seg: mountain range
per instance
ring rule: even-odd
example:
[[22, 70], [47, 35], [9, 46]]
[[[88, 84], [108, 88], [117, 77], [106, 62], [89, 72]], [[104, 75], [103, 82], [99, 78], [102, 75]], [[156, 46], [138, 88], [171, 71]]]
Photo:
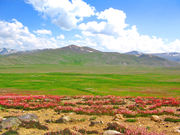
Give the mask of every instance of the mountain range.
[[180, 64], [180, 53], [175, 52], [172, 52], [168, 53], [157, 53], [153, 55], [167, 59], [171, 61], [179, 62]]
[[125, 53], [127, 54], [136, 56], [145, 55], [151, 55], [160, 57], [166, 59], [170, 61], [172, 61], [180, 63], [180, 53], [176, 52], [162, 53], [157, 53], [147, 54], [140, 52], [136, 51], [133, 51]]
[[4, 48], [0, 48], [0, 55], [6, 55], [14, 53], [18, 52], [17, 51], [13, 49]]
[[112, 52], [103, 52], [92, 48], [86, 47], [82, 47], [75, 45], [70, 45], [65, 47], [54, 49], [48, 49], [29, 51], [22, 52], [18, 52], [14, 50], [3, 49], [3, 51], [0, 51], [0, 61], [0, 65], [10, 65], [31, 64], [52, 64], [73, 65], [91, 65], [89, 66], [98, 65], [135, 65], [140, 66], [138, 65], [155, 66], [173, 66], [180, 65], [174, 61], [170, 61], [166, 59], [161, 57], [160, 54], [145, 54], [135, 51], [123, 54], [122, 53]]

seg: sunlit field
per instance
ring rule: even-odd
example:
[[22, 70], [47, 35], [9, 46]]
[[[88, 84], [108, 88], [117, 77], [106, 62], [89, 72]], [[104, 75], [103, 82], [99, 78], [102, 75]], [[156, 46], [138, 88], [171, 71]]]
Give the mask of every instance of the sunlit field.
[[[64, 67], [60, 66], [55, 68], [49, 65], [44, 67], [41, 71], [42, 65], [39, 66], [25, 67], [4, 67], [0, 69], [10, 73], [0, 73], [0, 88], [2, 93], [20, 93], [29, 94], [27, 93], [36, 94], [64, 95], [107, 95], [130, 96], [166, 96], [164, 97], [171, 96], [176, 97], [180, 95], [180, 70], [176, 69], [160, 68], [152, 68], [122, 67], [93, 67], [95, 68], [87, 67], [80, 67], [82, 68], [74, 67]], [[38, 72], [46, 72], [48, 73], [32, 73], [35, 69]], [[27, 73], [17, 73], [19, 72], [25, 72]], [[54, 73], [51, 71], [56, 71]]]

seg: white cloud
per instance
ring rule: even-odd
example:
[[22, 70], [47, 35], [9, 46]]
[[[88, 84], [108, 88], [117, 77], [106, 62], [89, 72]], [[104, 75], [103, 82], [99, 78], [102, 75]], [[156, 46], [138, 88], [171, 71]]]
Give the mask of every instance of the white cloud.
[[82, 23], [79, 25], [79, 29], [82, 30], [89, 31], [93, 33], [101, 33], [105, 28], [107, 24], [105, 23], [107, 22], [101, 22], [99, 23], [95, 21], [90, 21], [92, 22], [89, 22], [85, 24], [86, 23]]
[[[78, 39], [66, 41], [63, 33], [56, 37], [52, 37], [52, 31], [43, 29], [34, 31], [36, 34], [31, 33], [28, 28], [14, 18], [12, 22], [0, 21], [0, 48], [3, 47], [25, 50], [29, 49], [54, 48], [71, 44], [83, 45], [106, 51], [126, 52], [135, 50], [143, 52], [151, 53], [160, 52], [180, 52], [180, 39], [170, 42], [161, 38], [154, 36], [144, 35], [139, 33], [136, 25], [131, 26], [126, 23], [126, 14], [121, 10], [110, 8], [100, 12], [95, 12], [95, 8], [88, 4], [82, 0], [25, 0], [30, 4], [40, 13], [42, 13], [42, 16], [49, 17], [53, 23], [57, 25], [61, 28], [66, 30], [70, 30], [74, 28], [80, 33], [73, 35]], [[93, 20], [85, 23], [83, 20], [84, 18], [93, 16], [95, 17], [89, 19]], [[47, 35], [49, 36], [42, 36]]]
[[93, 21], [85, 23], [81, 23], [79, 26], [79, 29], [82, 30], [82, 35], [84, 35], [84, 37], [89, 39], [89, 42], [94, 42], [97, 44], [98, 48], [104, 48], [104, 50], [112, 51], [125, 52], [131, 51], [135, 50], [148, 53], [152, 53], [157, 52], [162, 53], [160, 52], [176, 51], [180, 52], [180, 40], [177, 39], [176, 41], [169, 43], [167, 43], [164, 39], [153, 36], [153, 37], [146, 35], [141, 35], [138, 31], [135, 25], [130, 27], [126, 23], [126, 15], [123, 11], [111, 8], [101, 12], [96, 14], [97, 18], [97, 21]]
[[45, 48], [54, 48], [58, 47], [56, 41], [52, 38], [46, 38], [38, 36], [38, 37], [29, 31], [29, 29], [20, 22], [15, 19], [13, 19], [12, 22], [0, 21], [0, 42], [0, 48], [2, 48], [2, 47], [15, 49], [22, 50], [40, 49]]
[[124, 30], [128, 25], [125, 23], [126, 15], [123, 11], [111, 8], [110, 8], [98, 13], [96, 13], [96, 15], [97, 19], [101, 22], [93, 21], [86, 23], [82, 23], [79, 25], [79, 29], [82, 30], [91, 32], [95, 34], [99, 33], [100, 34], [110, 35], [117, 36], [121, 36], [124, 32]]
[[111, 8], [110, 8], [108, 9], [107, 9], [99, 13], [97, 13], [97, 19], [102, 19], [107, 21], [107, 24], [112, 26], [113, 31], [117, 32], [115, 31], [118, 30], [118, 31], [123, 29], [128, 26], [127, 25], [125, 22], [126, 18], [126, 15], [123, 11]]
[[176, 40], [170, 43], [169, 44], [167, 48], [168, 48], [168, 52], [180, 52], [180, 40], [178, 39], [176, 39]]
[[81, 39], [83, 37], [81, 35], [77, 34], [73, 35], [77, 38]]
[[49, 30], [44, 29], [40, 29], [33, 32], [39, 35], [52, 35], [52, 32]]
[[95, 8], [89, 5], [85, 2], [82, 0], [70, 0], [72, 1], [66, 0], [27, 0], [27, 4], [28, 3], [33, 5], [34, 9], [41, 13], [45, 16], [47, 16], [51, 18], [53, 23], [60, 27], [61, 28], [67, 30], [71, 30], [71, 29], [76, 27], [77, 23], [82, 21], [84, 17], [89, 17], [95, 14], [94, 12]]
[[65, 36], [62, 34], [56, 37], [58, 39], [65, 39]]

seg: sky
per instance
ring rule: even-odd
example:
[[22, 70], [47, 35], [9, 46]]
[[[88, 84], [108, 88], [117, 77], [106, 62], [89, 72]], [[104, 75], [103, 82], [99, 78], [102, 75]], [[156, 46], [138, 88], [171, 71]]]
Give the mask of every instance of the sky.
[[29, 50], [51, 48], [57, 48], [73, 44], [81, 46], [88, 46], [103, 51], [112, 51], [124, 53], [124, 52], [137, 51], [148, 53], [176, 52], [180, 52], [180, 0], [0, 0], [0, 48], [9, 48], [22, 51], [23, 50]]

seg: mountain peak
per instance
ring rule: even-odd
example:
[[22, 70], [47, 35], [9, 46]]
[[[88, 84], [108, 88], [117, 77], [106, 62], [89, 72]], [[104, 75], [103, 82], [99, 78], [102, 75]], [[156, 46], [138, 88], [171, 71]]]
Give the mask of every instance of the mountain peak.
[[6, 55], [11, 54], [17, 52], [15, 50], [6, 48], [0, 48], [0, 55]]
[[69, 45], [62, 48], [81, 48], [81, 46], [75, 45], [71, 44], [73, 45]]
[[137, 51], [130, 51], [132, 52], [128, 52], [125, 54], [134, 55], [142, 55], [144, 53]]
[[59, 49], [64, 50], [68, 50], [80, 53], [85, 53], [90, 52], [88, 53], [95, 52], [101, 52], [97, 50], [89, 47], [84, 46], [70, 45], [68, 46], [66, 46]]

